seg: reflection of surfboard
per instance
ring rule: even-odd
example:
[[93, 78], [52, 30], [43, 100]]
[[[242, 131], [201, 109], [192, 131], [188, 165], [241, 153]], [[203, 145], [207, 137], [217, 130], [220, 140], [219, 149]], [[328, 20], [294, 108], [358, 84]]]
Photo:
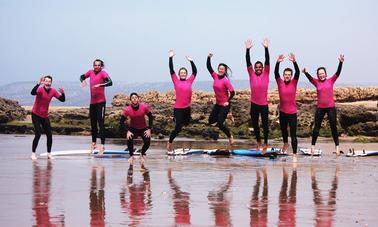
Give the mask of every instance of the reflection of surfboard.
[[232, 154], [235, 155], [253, 156], [260, 157], [268, 156], [269, 157], [273, 155], [277, 155], [280, 150], [279, 149], [270, 148], [268, 148], [266, 154], [263, 155], [262, 153], [262, 149], [258, 150], [254, 149], [247, 149], [249, 150], [243, 149], [238, 149], [232, 150]]
[[[90, 155], [90, 150], [67, 150], [65, 151], [54, 151], [50, 153], [54, 156], [66, 156], [85, 155]], [[109, 150], [105, 150], [104, 153], [104, 155], [128, 155], [129, 153], [129, 151], [125, 151]], [[94, 150], [92, 154], [94, 155], [98, 155], [98, 150]], [[43, 153], [39, 155], [42, 156], [47, 156], [48, 153]], [[133, 154], [137, 155], [138, 153], [136, 152]]]
[[[303, 155], [311, 155], [311, 149], [307, 148], [299, 148], [300, 153]], [[321, 156], [322, 152], [323, 151], [319, 149], [315, 149], [314, 152], [313, 156]]]
[[348, 153], [345, 155], [348, 157], [358, 157], [369, 156], [373, 156], [378, 155], [378, 151], [364, 150], [358, 150], [350, 149]]

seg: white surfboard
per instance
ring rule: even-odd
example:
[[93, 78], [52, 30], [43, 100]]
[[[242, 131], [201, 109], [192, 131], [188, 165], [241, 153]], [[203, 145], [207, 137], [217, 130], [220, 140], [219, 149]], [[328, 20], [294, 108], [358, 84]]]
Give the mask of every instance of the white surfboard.
[[378, 151], [366, 150], [362, 149], [364, 150], [358, 150], [350, 149], [348, 153], [345, 155], [348, 157], [356, 157], [373, 156], [378, 155]]
[[[66, 150], [64, 151], [53, 151], [50, 153], [54, 156], [66, 156], [85, 155], [96, 155], [98, 154], [98, 150], [94, 150], [93, 153], [90, 153], [90, 150]], [[127, 151], [108, 150], [107, 150], [105, 150], [104, 153], [104, 155], [129, 155], [129, 152]], [[46, 157], [48, 153], [46, 152], [39, 155], [42, 157]], [[136, 152], [133, 154], [137, 155], [140, 153]]]
[[[311, 149], [307, 148], [299, 148], [300, 153], [303, 155], [311, 155]], [[319, 149], [315, 149], [314, 152], [313, 156], [321, 156], [322, 152], [323, 151]]]

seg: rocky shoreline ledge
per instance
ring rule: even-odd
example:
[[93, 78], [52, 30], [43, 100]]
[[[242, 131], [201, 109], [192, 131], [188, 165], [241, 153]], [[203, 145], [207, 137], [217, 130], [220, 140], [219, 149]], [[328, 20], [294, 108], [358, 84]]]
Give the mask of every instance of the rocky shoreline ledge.
[[[341, 136], [351, 136], [364, 137], [363, 141], [368, 142], [378, 141], [378, 87], [356, 87], [341, 87], [334, 90], [338, 114], [338, 129]], [[184, 129], [178, 136], [182, 137], [212, 139], [223, 138], [223, 134], [218, 132], [218, 128], [206, 125], [214, 100], [214, 94], [210, 92], [194, 91], [192, 101], [192, 124]], [[89, 109], [85, 107], [58, 107], [50, 106], [50, 119], [54, 134], [67, 135], [90, 135]], [[174, 91], [163, 93], [153, 91], [140, 94], [142, 101], [149, 104], [155, 117], [153, 132], [156, 138], [163, 138], [168, 136], [170, 131], [174, 128], [173, 117]], [[30, 108], [20, 106], [16, 101], [0, 98], [0, 133], [7, 134], [29, 134], [33, 132], [30, 114]], [[249, 98], [251, 93], [247, 90], [237, 91], [231, 107], [233, 119], [230, 117], [227, 121], [236, 139], [252, 139], [249, 110], [250, 106]], [[310, 137], [313, 125], [313, 119], [316, 106], [316, 93], [314, 89], [298, 89], [297, 95], [298, 117], [298, 137]], [[117, 94], [112, 98], [111, 107], [106, 108], [106, 136], [112, 138], [124, 137], [125, 133], [119, 131], [119, 121], [122, 108], [129, 103], [128, 94]], [[277, 90], [271, 90], [268, 95], [269, 102], [270, 138], [277, 138], [281, 135], [279, 130], [278, 113], [279, 96]], [[332, 136], [326, 119], [319, 135], [326, 137]]]

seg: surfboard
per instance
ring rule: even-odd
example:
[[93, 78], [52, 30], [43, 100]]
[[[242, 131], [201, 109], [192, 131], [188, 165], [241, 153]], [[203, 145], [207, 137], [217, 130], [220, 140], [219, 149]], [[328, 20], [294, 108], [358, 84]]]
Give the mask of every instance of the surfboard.
[[238, 149], [232, 150], [232, 154], [235, 155], [253, 156], [262, 156], [260, 157], [266, 156], [277, 155], [280, 150], [281, 149], [269, 148], [266, 153], [266, 154], [263, 155], [262, 153], [262, 149], [258, 150], [254, 149]]
[[348, 153], [345, 155], [348, 157], [356, 157], [373, 156], [378, 155], [378, 151], [366, 150], [362, 149], [364, 150], [358, 150], [350, 149]]
[[215, 155], [222, 156], [227, 156], [231, 155], [232, 152], [230, 150], [224, 149], [215, 149], [213, 150], [207, 150], [206, 154], [207, 153], [208, 155], [217, 156]]
[[[53, 151], [50, 153], [54, 156], [66, 156], [85, 155], [90, 155], [90, 150], [67, 150], [63, 151]], [[104, 153], [104, 155], [129, 155], [129, 151], [108, 150], [105, 150]], [[41, 153], [40, 156], [43, 157], [47, 156], [48, 153], [46, 151], [45, 153]], [[94, 150], [92, 154], [93, 155], [98, 155], [98, 150]], [[139, 153], [137, 152], [133, 153], [136, 155]]]
[[167, 155], [175, 156], [176, 155], [185, 155], [198, 154], [202, 154], [207, 153], [207, 150], [201, 149], [184, 148], [179, 148], [175, 149], [171, 151], [167, 151]]
[[[300, 154], [305, 155], [311, 155], [311, 149], [307, 148], [299, 148], [299, 150]], [[322, 152], [323, 151], [319, 149], [315, 149], [314, 152], [313, 156], [321, 156]]]

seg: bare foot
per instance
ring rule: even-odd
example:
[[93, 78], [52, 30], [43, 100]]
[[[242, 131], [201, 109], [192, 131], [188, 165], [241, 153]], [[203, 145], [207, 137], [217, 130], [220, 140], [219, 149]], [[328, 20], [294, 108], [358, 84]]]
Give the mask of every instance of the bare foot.
[[128, 159], [128, 163], [131, 165], [133, 165], [134, 159], [134, 157], [132, 156]]
[[313, 156], [315, 151], [315, 145], [311, 145], [310, 152], [311, 150], [311, 156]]
[[265, 155], [267, 152], [268, 145], [266, 144], [264, 144], [263, 147], [262, 151], [262, 155]]
[[47, 156], [47, 158], [52, 160], [55, 159], [50, 152]]
[[233, 136], [231, 135], [229, 139], [229, 144], [230, 146], [234, 145], [235, 142]]
[[289, 148], [289, 144], [288, 143], [284, 143], [282, 150], [282, 151], [285, 155], [287, 153]]
[[173, 144], [169, 142], [167, 144], [167, 149], [168, 151], [172, 151], [173, 149]]
[[257, 152], [260, 151], [260, 143], [258, 141], [256, 144], [256, 150]]
[[35, 153], [33, 152], [32, 151], [31, 159], [33, 160], [37, 160], [37, 157]]
[[339, 156], [340, 156], [340, 149], [338, 145], [337, 145], [335, 149], [336, 155]]
[[104, 155], [105, 147], [106, 146], [102, 145], [99, 150], [98, 154], [99, 156], [103, 156]]
[[88, 154], [92, 154], [93, 152], [97, 147], [96, 143], [94, 142], [92, 142], [90, 148], [90, 153]]
[[293, 163], [296, 163], [297, 161], [297, 154], [293, 154], [292, 161], [293, 159]]

